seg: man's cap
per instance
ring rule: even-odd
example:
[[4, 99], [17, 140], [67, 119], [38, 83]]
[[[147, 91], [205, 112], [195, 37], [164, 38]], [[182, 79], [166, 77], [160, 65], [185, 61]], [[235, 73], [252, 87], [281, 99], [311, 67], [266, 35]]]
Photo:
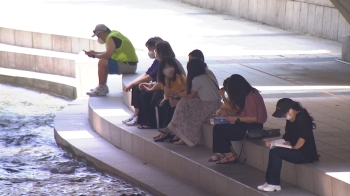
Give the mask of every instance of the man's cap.
[[272, 115], [273, 117], [280, 118], [284, 117], [284, 116], [295, 104], [295, 103], [292, 99], [288, 98], [283, 98], [279, 100], [276, 105], [276, 110]]
[[105, 25], [103, 24], [98, 24], [93, 31], [94, 35], [93, 33], [92, 37], [99, 35], [99, 34], [108, 30], [110, 29]]

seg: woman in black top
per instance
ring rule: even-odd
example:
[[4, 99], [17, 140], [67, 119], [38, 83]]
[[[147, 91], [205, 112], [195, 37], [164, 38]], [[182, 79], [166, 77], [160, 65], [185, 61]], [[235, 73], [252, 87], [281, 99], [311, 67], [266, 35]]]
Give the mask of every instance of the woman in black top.
[[[266, 173], [266, 183], [258, 187], [259, 190], [268, 191], [277, 191], [281, 190], [280, 181], [280, 176], [282, 164], [282, 160], [284, 160], [296, 164], [310, 163], [318, 160], [318, 156], [314, 137], [313, 130], [316, 126], [312, 118], [306, 109], [302, 107], [300, 103], [296, 102], [288, 98], [284, 98], [279, 100], [277, 104], [276, 109], [272, 116], [279, 118], [286, 118], [287, 120], [285, 129], [285, 133], [283, 136], [286, 145], [290, 145], [291, 149], [287, 148], [277, 147], [270, 150], [269, 157], [269, 161]], [[270, 142], [266, 140], [266, 146], [268, 147], [272, 146]]]

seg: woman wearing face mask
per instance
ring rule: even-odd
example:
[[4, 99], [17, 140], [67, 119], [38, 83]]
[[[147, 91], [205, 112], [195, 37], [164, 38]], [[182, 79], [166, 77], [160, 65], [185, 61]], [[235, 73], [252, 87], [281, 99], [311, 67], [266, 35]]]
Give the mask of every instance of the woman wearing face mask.
[[152, 87], [152, 83], [150, 82], [154, 82], [157, 80], [157, 76], [159, 64], [159, 62], [155, 57], [155, 46], [157, 42], [161, 41], [163, 40], [159, 37], [153, 37], [148, 40], [145, 44], [148, 50], [148, 54], [150, 58], [154, 60], [151, 66], [146, 72], [131, 82], [122, 89], [125, 91], [129, 91], [131, 88], [132, 90], [131, 105], [134, 106], [134, 115], [133, 115], [125, 120], [121, 121], [126, 124], [130, 126], [137, 125], [137, 121], [141, 99], [141, 92], [146, 89], [140, 88], [140, 84], [144, 84], [142, 86]]
[[[161, 89], [164, 90], [164, 98], [161, 102], [159, 109], [160, 113], [159, 118], [160, 127], [166, 127], [170, 122], [173, 116], [178, 100], [171, 97], [178, 92], [183, 92], [186, 90], [187, 80], [185, 76], [180, 71], [174, 58], [168, 57], [160, 61], [160, 66], [158, 72], [158, 82], [161, 83]], [[155, 142], [161, 142], [171, 138], [169, 134], [160, 134], [153, 138]], [[172, 139], [174, 140], [170, 140], [170, 142], [176, 142], [180, 139], [177, 138]]]
[[182, 139], [175, 144], [186, 144], [190, 146], [193, 146], [199, 143], [202, 137], [202, 126], [221, 106], [219, 90], [215, 82], [205, 74], [205, 67], [204, 62], [198, 59], [193, 59], [188, 62], [187, 67], [188, 74], [187, 79], [187, 85], [186, 92], [174, 94], [173, 97], [182, 97], [176, 107], [173, 118], [167, 127], [159, 131], [161, 132], [166, 133], [173, 133]]
[[[259, 190], [268, 191], [281, 191], [280, 180], [280, 176], [282, 164], [282, 160], [296, 164], [310, 163], [318, 160], [318, 156], [314, 137], [313, 133], [313, 129], [316, 128], [313, 117], [311, 117], [307, 110], [301, 106], [301, 104], [292, 100], [288, 98], [283, 98], [278, 101], [276, 106], [276, 110], [272, 116], [279, 118], [286, 118], [287, 120], [285, 128], [285, 133], [283, 136], [286, 145], [290, 145], [291, 149], [279, 147], [274, 148], [270, 150], [269, 156], [269, 160], [267, 169], [266, 174], [266, 182], [262, 185], [257, 187]], [[271, 143], [266, 140], [266, 147], [270, 147]]]
[[[140, 83], [140, 88], [146, 90], [141, 93], [141, 101], [138, 118], [137, 123], [138, 124], [138, 128], [143, 129], [156, 128], [157, 126], [155, 107], [151, 104], [152, 98], [155, 92], [161, 90], [161, 83], [158, 82], [152, 86], [151, 87], [144, 83]], [[156, 43], [155, 49], [155, 53], [156, 59], [160, 62], [164, 59], [168, 57], [173, 58], [182, 74], [185, 75], [185, 73], [181, 64], [175, 57], [175, 53], [173, 51], [169, 43], [165, 41], [161, 41]]]

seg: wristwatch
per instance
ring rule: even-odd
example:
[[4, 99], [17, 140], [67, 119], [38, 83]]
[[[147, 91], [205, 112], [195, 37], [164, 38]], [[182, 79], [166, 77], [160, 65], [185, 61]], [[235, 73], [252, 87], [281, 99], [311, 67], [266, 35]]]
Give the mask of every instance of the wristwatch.
[[95, 58], [95, 54], [94, 55], [93, 53], [92, 58]]

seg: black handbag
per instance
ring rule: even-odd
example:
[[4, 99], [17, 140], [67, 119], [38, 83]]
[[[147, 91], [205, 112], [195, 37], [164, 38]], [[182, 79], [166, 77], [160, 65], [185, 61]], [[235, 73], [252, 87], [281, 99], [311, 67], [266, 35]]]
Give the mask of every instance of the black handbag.
[[248, 129], [247, 138], [252, 139], [261, 139], [263, 136], [263, 129], [258, 128], [256, 129]]
[[159, 91], [154, 91], [152, 97], [151, 101], [151, 105], [155, 107], [158, 107], [160, 103], [164, 98], [164, 91], [162, 90], [157, 90]]

